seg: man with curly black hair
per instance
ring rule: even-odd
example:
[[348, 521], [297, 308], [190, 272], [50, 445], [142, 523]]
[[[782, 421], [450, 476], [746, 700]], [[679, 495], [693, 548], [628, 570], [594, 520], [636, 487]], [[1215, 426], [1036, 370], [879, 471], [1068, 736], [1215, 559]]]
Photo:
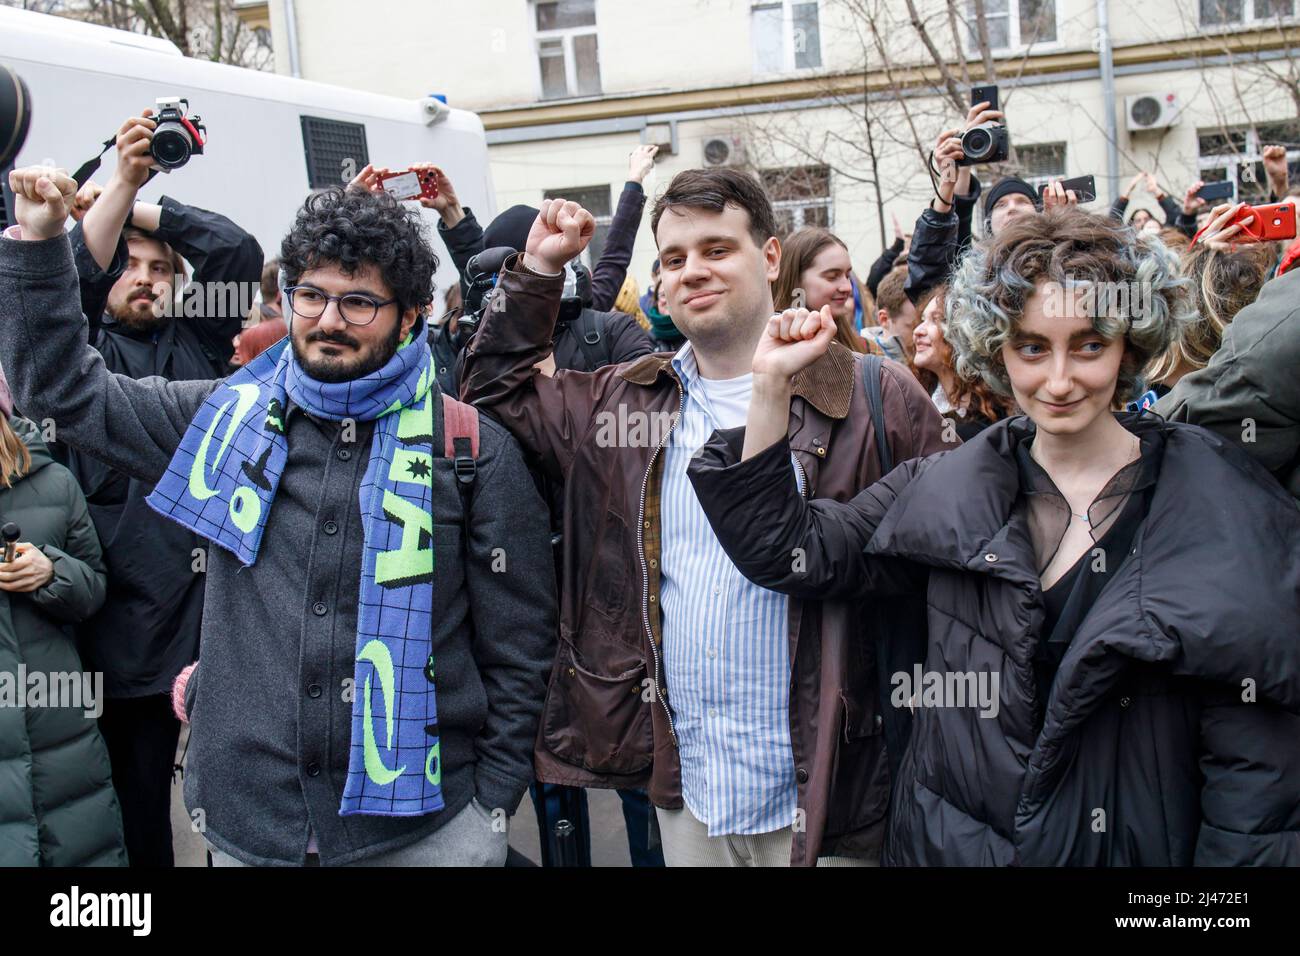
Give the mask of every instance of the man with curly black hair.
[[532, 776], [531, 753], [555, 631], [554, 577], [545, 512], [515, 443], [502, 427], [439, 392], [425, 333], [435, 261], [416, 217], [387, 196], [336, 188], [309, 197], [283, 243], [281, 279], [291, 334], [225, 380], [173, 382], [112, 375], [86, 343], [70, 249], [62, 227], [77, 188], [62, 170], [37, 167], [13, 172], [18, 224], [0, 242], [0, 360], [26, 413], [56, 420], [60, 438], [157, 487], [148, 500], [155, 510], [220, 546], [200, 555], [208, 574], [200, 666], [184, 671], [173, 694], [178, 711], [193, 724], [184, 798], [218, 865], [502, 865], [507, 855], [507, 822]]

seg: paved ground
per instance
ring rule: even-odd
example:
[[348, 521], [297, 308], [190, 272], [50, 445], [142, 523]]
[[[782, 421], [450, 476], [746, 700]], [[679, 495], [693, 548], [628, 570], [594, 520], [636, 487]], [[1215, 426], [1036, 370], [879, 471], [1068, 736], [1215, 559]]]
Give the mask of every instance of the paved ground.
[[[588, 792], [589, 810], [592, 823], [592, 857], [594, 866], [630, 866], [620, 799], [615, 791], [593, 790]], [[176, 775], [172, 790], [172, 819], [176, 866], [206, 866], [205, 845], [199, 833], [195, 831], [183, 804], [180, 776]], [[512, 847], [535, 863], [541, 865], [536, 820], [531, 799], [526, 794], [517, 812], [510, 822], [510, 843]], [[188, 731], [187, 727], [182, 730], [179, 754], [184, 752]]]

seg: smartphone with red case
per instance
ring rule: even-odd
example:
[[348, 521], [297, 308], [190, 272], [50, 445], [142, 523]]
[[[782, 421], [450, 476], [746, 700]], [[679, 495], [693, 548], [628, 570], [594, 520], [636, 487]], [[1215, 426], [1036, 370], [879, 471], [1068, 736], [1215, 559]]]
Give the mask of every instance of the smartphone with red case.
[[1244, 206], [1227, 226], [1249, 217], [1255, 217], [1231, 240], [1238, 242], [1288, 241], [1295, 238], [1297, 234], [1296, 208], [1294, 202], [1288, 201], [1272, 204], [1253, 206]]
[[438, 196], [437, 175], [432, 169], [412, 170], [408, 169], [390, 172], [380, 177], [378, 181], [384, 190], [400, 201], [415, 199], [434, 199]]

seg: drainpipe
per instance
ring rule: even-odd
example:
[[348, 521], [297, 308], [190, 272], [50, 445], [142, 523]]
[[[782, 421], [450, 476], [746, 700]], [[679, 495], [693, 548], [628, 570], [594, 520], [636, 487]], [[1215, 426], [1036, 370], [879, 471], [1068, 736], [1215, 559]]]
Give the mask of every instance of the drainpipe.
[[1113, 203], [1118, 196], [1119, 164], [1119, 150], [1117, 140], [1117, 109], [1114, 79], [1114, 68], [1109, 27], [1108, 0], [1096, 0], [1097, 30], [1104, 111], [1106, 120], [1107, 156], [1107, 201]]
[[284, 11], [286, 26], [286, 35], [290, 64], [290, 69], [292, 77], [301, 77], [294, 0], [284, 0]]

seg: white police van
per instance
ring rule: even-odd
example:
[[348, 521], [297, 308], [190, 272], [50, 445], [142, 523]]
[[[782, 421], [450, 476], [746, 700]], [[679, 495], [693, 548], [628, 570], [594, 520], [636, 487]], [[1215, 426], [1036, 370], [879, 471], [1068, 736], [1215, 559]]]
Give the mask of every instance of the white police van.
[[[52, 161], [72, 172], [96, 154], [124, 120], [166, 96], [184, 97], [207, 128], [207, 146], [181, 169], [155, 176], [140, 192], [141, 199], [156, 202], [164, 193], [183, 202], [223, 213], [256, 236], [269, 258], [275, 255], [299, 205], [311, 190], [346, 181], [368, 162], [397, 169], [419, 162], [433, 162], [448, 171], [463, 205], [472, 206], [481, 222], [488, 222], [496, 211], [483, 124], [474, 113], [450, 108], [433, 98], [407, 100], [185, 57], [170, 41], [0, 6], [0, 61], [23, 77], [32, 97], [32, 117], [27, 139], [14, 164], [20, 166]], [[457, 275], [440, 243], [434, 239], [440, 262], [437, 285], [446, 289]], [[93, 180], [104, 183], [117, 159], [110, 148]], [[437, 214], [424, 210], [433, 237]]]

